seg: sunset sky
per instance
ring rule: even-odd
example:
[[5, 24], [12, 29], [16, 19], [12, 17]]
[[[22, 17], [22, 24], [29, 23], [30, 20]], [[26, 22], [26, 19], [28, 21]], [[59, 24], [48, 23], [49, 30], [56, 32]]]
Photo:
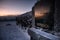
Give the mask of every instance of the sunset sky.
[[36, 2], [38, 0], [1, 0], [0, 3], [0, 16], [4, 16], [11, 15], [20, 15], [26, 12], [27, 12], [31, 11], [33, 6]]

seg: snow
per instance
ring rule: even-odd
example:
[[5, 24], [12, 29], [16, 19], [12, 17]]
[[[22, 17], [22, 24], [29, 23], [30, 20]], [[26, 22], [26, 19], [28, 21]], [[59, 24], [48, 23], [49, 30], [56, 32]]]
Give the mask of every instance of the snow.
[[[37, 35], [37, 36], [41, 36], [52, 40], [59, 40], [59, 37], [51, 34], [43, 31], [39, 29], [31, 28], [30, 31], [31, 31]], [[33, 34], [33, 36], [34, 36], [34, 35]]]
[[30, 40], [30, 36], [28, 34], [26, 30], [25, 32], [20, 28], [18, 28], [20, 27], [16, 25], [16, 21], [6, 21], [4, 22], [0, 22], [0, 40]]

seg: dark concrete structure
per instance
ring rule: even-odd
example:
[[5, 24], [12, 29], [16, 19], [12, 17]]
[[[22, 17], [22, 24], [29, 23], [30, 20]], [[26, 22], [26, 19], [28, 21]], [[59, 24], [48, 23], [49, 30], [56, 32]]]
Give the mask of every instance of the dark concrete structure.
[[[33, 25], [38, 26], [37, 23], [47, 24], [49, 27], [48, 26], [49, 30], [53, 30], [54, 28], [54, 10], [55, 12], [54, 7], [54, 2], [56, 1], [52, 0], [41, 0], [37, 2], [32, 9], [33, 13], [34, 21], [35, 19], [35, 24]], [[42, 15], [42, 16], [41, 17], [41, 15]], [[41, 26], [40, 25], [40, 27], [41, 27]], [[44, 28], [45, 28], [45, 27], [44, 26]]]
[[55, 0], [55, 9], [54, 20], [54, 27], [56, 32], [60, 32], [60, 1], [59, 0]]

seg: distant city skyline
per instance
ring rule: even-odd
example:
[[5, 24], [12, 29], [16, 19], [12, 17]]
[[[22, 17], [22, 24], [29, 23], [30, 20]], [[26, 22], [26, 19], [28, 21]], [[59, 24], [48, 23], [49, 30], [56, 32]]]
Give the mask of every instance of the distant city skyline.
[[24, 13], [28, 12], [32, 10], [32, 8], [37, 1], [38, 0], [4, 0], [0, 1], [0, 16], [4, 16], [13, 15], [20, 15]]

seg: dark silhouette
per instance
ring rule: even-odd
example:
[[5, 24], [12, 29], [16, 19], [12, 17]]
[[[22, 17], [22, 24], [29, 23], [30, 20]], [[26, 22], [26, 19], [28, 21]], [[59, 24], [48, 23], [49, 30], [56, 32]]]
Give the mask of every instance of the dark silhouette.
[[[43, 14], [46, 14], [46, 16], [41, 17], [43, 18], [37, 19], [35, 17], [35, 23], [36, 27], [37, 27], [36, 23], [39, 22], [40, 23], [49, 25], [48, 29], [51, 30], [53, 30], [54, 26], [54, 2], [56, 1], [52, 0], [41, 0], [37, 2], [32, 9], [33, 13], [33, 17], [35, 15], [35, 11], [33, 10], [41, 9], [41, 7], [45, 8], [43, 7], [48, 8], [49, 8], [49, 12]], [[38, 27], [39, 27], [39, 26], [38, 25]], [[41, 26], [40, 25], [40, 27], [41, 27]]]
[[[22, 28], [24, 27], [25, 29], [28, 27], [28, 28], [31, 28], [32, 27], [32, 24], [31, 24], [32, 23], [32, 19], [31, 18], [32, 18], [32, 15], [31, 15], [32, 13], [28, 12], [29, 13], [24, 14], [17, 17], [16, 17], [16, 23], [18, 25], [20, 24]], [[30, 19], [31, 19], [31, 20]]]

